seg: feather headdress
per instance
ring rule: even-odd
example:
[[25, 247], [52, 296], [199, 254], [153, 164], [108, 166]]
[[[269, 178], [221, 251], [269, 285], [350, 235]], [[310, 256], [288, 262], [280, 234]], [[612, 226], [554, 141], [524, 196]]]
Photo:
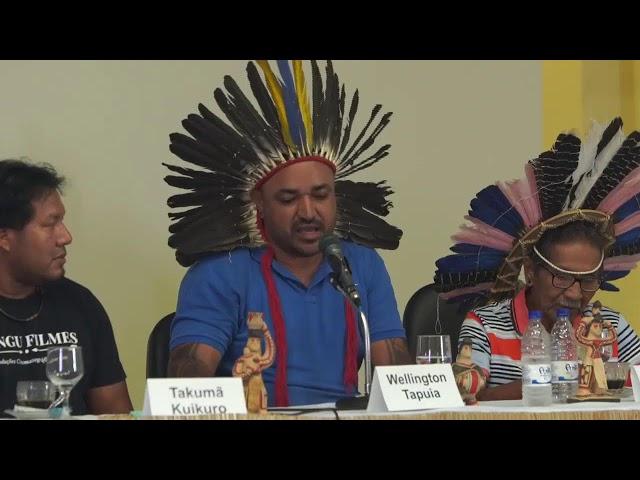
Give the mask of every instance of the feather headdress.
[[438, 260], [436, 264], [435, 285], [443, 298], [468, 304], [489, 299], [497, 300], [510, 296], [515, 292], [523, 261], [544, 232], [576, 220], [583, 220], [594, 224], [609, 242], [604, 263], [602, 290], [619, 290], [609, 282], [626, 276], [640, 259], [640, 133], [635, 131], [625, 138], [622, 129], [622, 119], [616, 118], [605, 128], [595, 123], [584, 144], [574, 134], [560, 134], [552, 149], [525, 164], [525, 178], [518, 180], [489, 186], [479, 192], [471, 202], [471, 210], [466, 218], [471, 224], [462, 226], [460, 231], [451, 238], [456, 242], [451, 249], [454, 253]]
[[169, 197], [168, 206], [187, 209], [169, 214], [171, 219], [169, 245], [176, 250], [176, 258], [184, 267], [210, 252], [225, 251], [242, 246], [255, 247], [266, 243], [257, 224], [256, 207], [250, 199], [250, 192], [261, 185], [277, 171], [293, 162], [312, 160], [325, 162], [334, 169], [337, 207], [335, 233], [344, 238], [374, 248], [396, 249], [403, 232], [380, 218], [387, 215], [392, 204], [387, 198], [393, 191], [383, 182], [355, 182], [343, 179], [374, 164], [388, 155], [390, 145], [384, 145], [371, 152], [375, 140], [389, 122], [391, 112], [380, 115], [381, 105], [375, 106], [362, 130], [356, 135], [352, 130], [359, 103], [359, 95], [356, 89], [347, 107], [345, 88], [340, 82], [331, 62], [327, 62], [324, 82], [317, 63], [311, 60], [312, 86], [309, 98], [301, 61], [277, 61], [279, 79], [267, 61], [257, 61], [264, 75], [264, 82], [253, 61], [247, 64], [248, 81], [258, 109], [229, 75], [223, 79], [226, 92], [219, 88], [214, 91], [214, 97], [228, 124], [202, 104], [198, 106], [199, 113], [189, 115], [181, 124], [190, 135], [175, 133], [170, 135], [170, 150], [181, 159], [200, 168], [196, 169], [164, 164], [175, 174], [164, 178], [169, 185], [189, 191]]

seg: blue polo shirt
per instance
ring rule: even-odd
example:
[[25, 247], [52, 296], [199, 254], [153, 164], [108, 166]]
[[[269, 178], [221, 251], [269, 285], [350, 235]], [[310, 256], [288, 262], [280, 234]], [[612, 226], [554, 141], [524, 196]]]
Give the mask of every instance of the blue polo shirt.
[[[255, 249], [241, 248], [207, 257], [191, 267], [181, 283], [176, 314], [172, 324], [170, 349], [186, 343], [201, 343], [210, 345], [223, 355], [216, 375], [229, 377], [236, 359], [241, 356], [248, 337], [247, 320], [248, 312], [262, 312], [270, 332], [275, 339], [266, 286], [261, 273], [260, 260], [265, 251], [265, 247]], [[329, 282], [330, 266], [324, 260], [307, 289], [283, 264], [273, 260], [272, 268], [283, 311], [288, 349], [288, 384], [290, 405], [300, 405], [333, 402], [347, 394], [343, 380], [345, 354], [346, 328], [344, 298]], [[343, 241], [342, 250], [350, 265], [354, 280], [362, 299], [363, 310], [369, 322], [371, 342], [392, 338], [405, 337], [390, 279], [382, 259], [375, 250], [352, 243]], [[262, 373], [271, 406], [275, 400], [275, 363]], [[360, 366], [364, 353], [364, 343], [357, 327], [360, 344], [358, 362]]]

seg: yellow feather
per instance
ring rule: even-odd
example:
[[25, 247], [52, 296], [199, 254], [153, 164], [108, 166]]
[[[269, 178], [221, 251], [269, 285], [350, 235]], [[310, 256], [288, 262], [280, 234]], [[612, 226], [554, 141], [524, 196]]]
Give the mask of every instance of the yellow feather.
[[302, 119], [305, 127], [308, 148], [311, 149], [313, 142], [313, 128], [311, 112], [308, 95], [306, 88], [304, 74], [301, 60], [294, 60], [293, 65], [294, 77], [297, 97], [300, 110], [302, 115]]
[[282, 92], [280, 85], [267, 60], [257, 60], [258, 64], [263, 70], [268, 88], [274, 102], [283, 132], [283, 138], [290, 148], [295, 150], [295, 146], [292, 139], [286, 113], [286, 109]]

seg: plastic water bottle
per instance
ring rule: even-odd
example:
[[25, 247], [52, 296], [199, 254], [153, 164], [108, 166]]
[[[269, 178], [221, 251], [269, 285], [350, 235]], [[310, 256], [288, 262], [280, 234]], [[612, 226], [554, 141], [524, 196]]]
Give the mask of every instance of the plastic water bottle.
[[542, 315], [540, 311], [530, 311], [528, 325], [521, 342], [522, 388], [523, 402], [525, 406], [546, 406], [551, 405], [552, 401], [550, 337], [541, 322]]
[[578, 379], [579, 367], [577, 353], [577, 345], [574, 331], [569, 318], [569, 309], [562, 308], [557, 310], [557, 319], [551, 331], [551, 350], [552, 372], [552, 397], [554, 403], [566, 403], [568, 397], [576, 395], [578, 386]]

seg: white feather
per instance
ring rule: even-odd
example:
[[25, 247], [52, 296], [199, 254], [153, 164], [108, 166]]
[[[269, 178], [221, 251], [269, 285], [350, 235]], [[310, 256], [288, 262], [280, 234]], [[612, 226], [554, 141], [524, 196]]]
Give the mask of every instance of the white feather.
[[572, 176], [572, 186], [581, 181], [575, 192], [574, 200], [568, 205], [569, 199], [568, 197], [563, 210], [576, 208], [580, 208], [598, 179], [606, 168], [621, 146], [626, 138], [621, 127], [616, 133], [596, 158], [597, 147], [606, 128], [607, 127], [594, 122], [586, 141], [582, 143], [579, 155], [578, 165]]
[[581, 176], [593, 168], [597, 147], [606, 128], [606, 126], [593, 121], [586, 139], [582, 142], [578, 161], [578, 165], [572, 176], [572, 185], [575, 185], [579, 181]]

